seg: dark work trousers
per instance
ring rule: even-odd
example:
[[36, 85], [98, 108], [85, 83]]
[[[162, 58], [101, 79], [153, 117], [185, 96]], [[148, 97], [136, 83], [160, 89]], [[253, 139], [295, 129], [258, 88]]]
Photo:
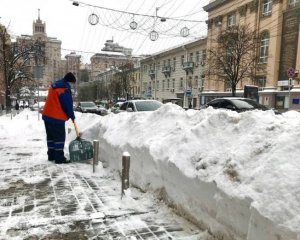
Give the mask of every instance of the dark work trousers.
[[61, 161], [65, 159], [64, 156], [64, 146], [66, 137], [65, 128], [65, 124], [57, 124], [49, 122], [44, 121], [46, 130], [47, 138], [47, 144], [48, 150], [47, 152], [48, 156], [48, 160], [53, 161], [53, 160], [57, 161]]

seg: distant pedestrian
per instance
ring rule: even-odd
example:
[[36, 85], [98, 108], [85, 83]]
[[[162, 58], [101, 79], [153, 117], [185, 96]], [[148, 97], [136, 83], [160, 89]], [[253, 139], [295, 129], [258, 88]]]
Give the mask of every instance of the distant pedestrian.
[[73, 102], [72, 98], [71, 87], [69, 83], [74, 84], [76, 80], [75, 76], [70, 72], [65, 75], [63, 79], [54, 82], [49, 89], [48, 94], [44, 108], [42, 114], [42, 119], [44, 120], [47, 137], [47, 144], [48, 150], [47, 152], [49, 161], [55, 161], [56, 164], [69, 163], [64, 155], [64, 148], [66, 135], [65, 130], [65, 123], [69, 118], [74, 122], [75, 117], [73, 109]]
[[15, 110], [17, 111], [17, 115], [19, 112], [19, 105], [18, 101], [16, 101], [15, 108]]

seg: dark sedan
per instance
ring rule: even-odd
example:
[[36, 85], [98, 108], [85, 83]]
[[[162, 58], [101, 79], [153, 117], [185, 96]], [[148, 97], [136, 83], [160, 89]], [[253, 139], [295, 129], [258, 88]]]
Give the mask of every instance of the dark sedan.
[[[226, 98], [217, 98], [205, 104], [202, 108], [206, 108], [210, 106], [216, 109], [223, 109], [232, 110], [238, 112], [242, 112], [256, 109], [265, 111], [270, 109], [263, 105], [258, 103], [254, 100], [246, 98], [230, 97]], [[274, 112], [277, 114], [276, 110]]]
[[101, 115], [101, 111], [94, 102], [89, 102], [85, 101], [87, 102], [79, 102], [76, 108], [74, 109], [77, 111], [84, 113], [93, 113]]

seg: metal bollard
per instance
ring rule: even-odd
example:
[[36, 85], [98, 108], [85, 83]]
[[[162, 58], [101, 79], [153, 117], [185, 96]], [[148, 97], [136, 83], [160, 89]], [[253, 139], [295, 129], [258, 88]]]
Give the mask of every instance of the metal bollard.
[[93, 143], [94, 152], [93, 157], [93, 173], [95, 173], [95, 165], [98, 165], [98, 161], [99, 147], [99, 140], [94, 140]]
[[122, 158], [122, 197], [124, 194], [124, 190], [125, 190], [129, 188], [129, 177], [130, 161], [130, 154], [128, 152], [124, 152]]

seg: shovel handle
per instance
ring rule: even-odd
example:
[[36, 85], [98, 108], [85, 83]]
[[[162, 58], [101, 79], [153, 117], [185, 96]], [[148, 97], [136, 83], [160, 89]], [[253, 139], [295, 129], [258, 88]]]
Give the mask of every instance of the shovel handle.
[[79, 133], [77, 125], [74, 119], [74, 123], [73, 121], [74, 125], [74, 126], [76, 133], [76, 134], [79, 139]]

